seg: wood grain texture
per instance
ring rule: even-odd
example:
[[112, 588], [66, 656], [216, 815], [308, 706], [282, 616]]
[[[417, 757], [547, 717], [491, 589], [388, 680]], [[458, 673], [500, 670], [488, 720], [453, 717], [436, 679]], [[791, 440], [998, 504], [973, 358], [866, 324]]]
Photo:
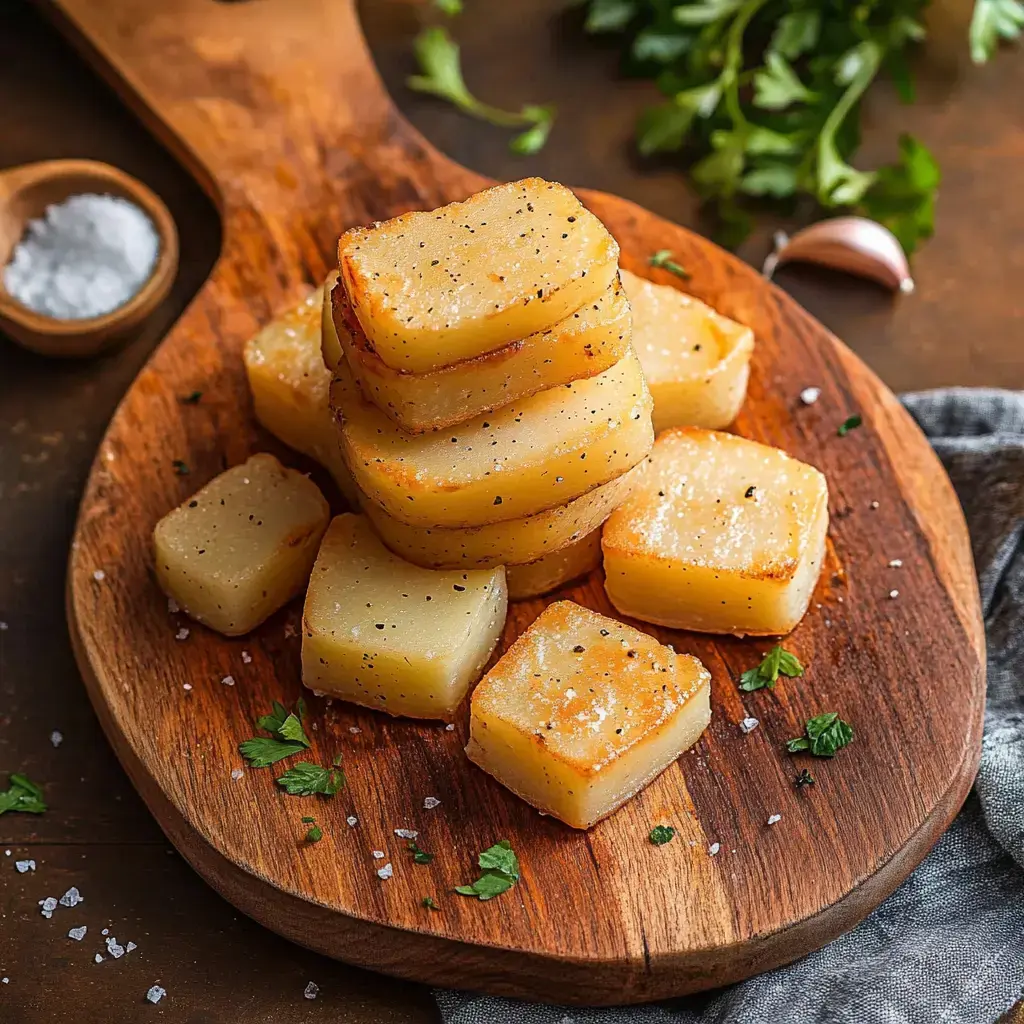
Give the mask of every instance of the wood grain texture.
[[[101, 446], [82, 503], [68, 577], [69, 617], [83, 675], [108, 735], [154, 815], [197, 870], [244, 911], [298, 942], [343, 959], [423, 981], [586, 1004], [641, 1001], [719, 985], [796, 958], [854, 924], [903, 879], [957, 812], [976, 770], [984, 690], [981, 622], [966, 530], [952, 491], [928, 445], [893, 398], [859, 361], [780, 291], [706, 241], [613, 196], [580, 192], [622, 246], [624, 266], [645, 274], [648, 253], [671, 247], [692, 273], [693, 294], [753, 328], [758, 342], [747, 406], [736, 428], [821, 467], [830, 482], [833, 518], [828, 561], [812, 612], [788, 641], [810, 670], [771, 693], [741, 694], [734, 680], [758, 659], [765, 643], [650, 631], [701, 658], [713, 674], [714, 719], [702, 742], [625, 808], [584, 835], [537, 815], [464, 760], [465, 718], [453, 732], [313, 699], [314, 751], [322, 759], [343, 752], [350, 786], [332, 802], [295, 800], [277, 792], [269, 770], [230, 780], [237, 744], [271, 700], [299, 697], [297, 608], [286, 609], [250, 637], [228, 641], [193, 625], [185, 641], [150, 576], [149, 535], [155, 520], [206, 480], [267, 443], [252, 419], [239, 349], [251, 332], [325, 276], [339, 232], [357, 223], [463, 198], [487, 182], [438, 155], [395, 114], [373, 71], [349, 0], [224, 5], [178, 0], [154, 10], [145, 0], [60, 0], [64, 27], [134, 99], [135, 106], [199, 176], [224, 213], [224, 246], [214, 274], [126, 395]], [[809, 715], [837, 709], [858, 728], [857, 740], [833, 762], [815, 764], [818, 786], [797, 792], [791, 783], [799, 764], [782, 751]], [[510, 838], [523, 863], [523, 879], [513, 893], [485, 905], [449, 894], [452, 885], [471, 879], [476, 852], [501, 838]], [[440, 854], [430, 867], [414, 866], [392, 829], [420, 828], [423, 846]], [[609, 613], [599, 575], [560, 593]], [[506, 629], [506, 645], [544, 607], [540, 601], [513, 606]], [[299, 816], [314, 812], [328, 834], [317, 846], [303, 847]], [[645, 842], [652, 823], [673, 823], [680, 837], [660, 849]], [[857, 410], [866, 427], [838, 439], [835, 425]], [[387, 850], [396, 875], [381, 883], [373, 848]], [[818, 405], [803, 408], [797, 394], [808, 383], [823, 387]], [[747, 737], [737, 725], [749, 713], [763, 724]], [[419, 907], [427, 893], [444, 905], [440, 914]], [[204, 396], [194, 407], [178, 399], [198, 388]], [[189, 476], [174, 475], [172, 459], [185, 460]], [[442, 799], [436, 811], [421, 809], [428, 794]]]

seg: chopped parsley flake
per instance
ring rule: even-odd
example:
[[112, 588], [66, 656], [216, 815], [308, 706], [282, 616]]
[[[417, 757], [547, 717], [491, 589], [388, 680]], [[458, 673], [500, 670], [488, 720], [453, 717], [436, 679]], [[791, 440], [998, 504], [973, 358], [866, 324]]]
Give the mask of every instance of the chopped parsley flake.
[[489, 900], [507, 891], [519, 880], [520, 874], [518, 860], [508, 840], [503, 840], [479, 854], [478, 863], [482, 871], [480, 878], [468, 885], [457, 886], [455, 891], [460, 894], [477, 898], [482, 901]]
[[664, 269], [673, 274], [684, 279], [689, 279], [691, 275], [682, 265], [675, 261], [673, 253], [669, 250], [663, 250], [655, 251], [649, 258], [649, 265], [654, 268]]
[[47, 810], [47, 806], [43, 799], [43, 792], [41, 788], [29, 780], [26, 776], [16, 773], [11, 773], [8, 780], [8, 788], [0, 793], [0, 815], [8, 811], [41, 814]]
[[190, 471], [187, 463], [180, 459], [174, 459], [172, 462], [172, 466], [175, 474], [179, 476], [188, 475]]
[[345, 784], [344, 772], [337, 765], [337, 758], [334, 767], [326, 768], [306, 761], [295, 764], [276, 780], [290, 795], [303, 796], [319, 795], [334, 796]]
[[411, 852], [414, 863], [424, 865], [430, 864], [434, 860], [435, 854], [427, 852], [421, 849], [415, 841], [409, 841], [406, 848]]
[[674, 838], [676, 833], [674, 827], [662, 825], [657, 825], [651, 831], [648, 838], [650, 843], [656, 846], [660, 846], [669, 842]]
[[301, 698], [296, 703], [294, 711], [290, 712], [279, 701], [274, 701], [272, 712], [257, 719], [257, 726], [272, 734], [273, 738], [255, 738], [247, 740], [239, 745], [239, 751], [253, 767], [260, 768], [268, 766], [311, 746], [301, 723], [305, 710], [305, 703]]
[[837, 712], [829, 712], [810, 719], [806, 722], [804, 735], [787, 741], [787, 750], [792, 753], [805, 751], [820, 757], [832, 757], [837, 751], [850, 743], [854, 737], [853, 727], [840, 718]]
[[197, 405], [201, 400], [203, 392], [199, 390], [196, 390], [188, 394], [179, 398], [180, 403], [186, 405]]
[[422, 897], [421, 901], [421, 905], [425, 908], [432, 910], [439, 911], [440, 907], [430, 895]]
[[742, 673], [739, 688], [747, 693], [764, 687], [773, 688], [780, 674], [789, 677], [797, 677], [803, 674], [804, 668], [796, 656], [779, 645], [775, 645], [756, 668], [750, 669]]
[[854, 414], [847, 418], [837, 429], [837, 435], [841, 438], [851, 431], [861, 426], [863, 421], [862, 416], [858, 414]]

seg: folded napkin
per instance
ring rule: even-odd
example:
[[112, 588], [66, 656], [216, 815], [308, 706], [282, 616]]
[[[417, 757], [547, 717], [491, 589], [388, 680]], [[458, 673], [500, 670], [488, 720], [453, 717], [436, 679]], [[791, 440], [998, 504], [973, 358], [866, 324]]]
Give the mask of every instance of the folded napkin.
[[904, 395], [904, 403], [933, 444], [950, 475], [967, 515], [979, 575], [988, 647], [988, 695], [981, 764], [973, 791], [961, 813], [924, 862], [888, 900], [852, 931], [796, 963], [714, 993], [647, 1006], [592, 1009], [538, 1005], [470, 993], [439, 990], [435, 993], [445, 1024], [889, 1024], [993, 1024], [1024, 992], [1024, 394], [993, 390], [951, 389]]

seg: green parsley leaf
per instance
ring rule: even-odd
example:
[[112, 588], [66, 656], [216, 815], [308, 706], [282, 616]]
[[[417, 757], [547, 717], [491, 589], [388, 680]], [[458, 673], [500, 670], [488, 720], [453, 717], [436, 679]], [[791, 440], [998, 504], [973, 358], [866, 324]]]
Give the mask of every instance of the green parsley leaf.
[[462, 0], [433, 0], [433, 5], [444, 14], [454, 17], [462, 13], [463, 9]]
[[817, 96], [805, 86], [791, 66], [780, 53], [770, 52], [766, 60], [766, 66], [754, 74], [755, 93], [753, 102], [756, 107], [766, 110], [782, 110], [794, 103], [807, 103], [816, 101]]
[[424, 851], [417, 845], [415, 841], [409, 841], [406, 848], [412, 853], [414, 863], [424, 865], [429, 864], [435, 859], [435, 854]]
[[281, 724], [277, 731], [279, 736], [283, 739], [300, 743], [303, 746], [308, 748], [310, 743], [305, 733], [300, 719], [293, 713], [287, 716]]
[[692, 5], [678, 6], [674, 7], [672, 13], [674, 19], [677, 23], [690, 26], [701, 25], [709, 25], [734, 13], [742, 6], [744, 0], [701, 0], [701, 2]]
[[838, 712], [829, 712], [810, 719], [805, 724], [805, 735], [788, 741], [787, 748], [790, 752], [808, 751], [816, 757], [832, 757], [836, 752], [849, 744], [855, 735], [852, 726], [840, 718]]
[[650, 266], [656, 268], [664, 269], [680, 278], [689, 279], [690, 275], [681, 264], [675, 261], [673, 254], [670, 250], [659, 250], [651, 255], [648, 261]]
[[179, 402], [184, 405], [195, 405], [199, 403], [202, 397], [203, 392], [199, 390], [196, 390], [188, 394], [179, 398]]
[[8, 778], [8, 788], [0, 793], [0, 815], [10, 810], [11, 812], [42, 814], [48, 809], [43, 797], [43, 790], [36, 784], [30, 781], [25, 775], [17, 773], [11, 773]]
[[414, 40], [414, 51], [421, 73], [407, 78], [407, 86], [415, 91], [433, 95], [450, 103], [466, 114], [499, 127], [527, 129], [510, 142], [511, 151], [521, 154], [532, 154], [538, 152], [546, 142], [555, 118], [556, 110], [554, 106], [525, 105], [519, 112], [504, 110], [479, 101], [469, 90], [462, 75], [460, 49], [443, 26], [432, 26], [424, 29]]
[[815, 784], [815, 779], [809, 770], [804, 767], [796, 777], [794, 781], [795, 787], [799, 789], [807, 786]]
[[780, 19], [771, 39], [768, 51], [777, 53], [788, 59], [792, 60], [813, 49], [817, 43], [821, 29], [821, 12], [817, 10], [802, 10], [788, 13]]
[[670, 63], [682, 55], [692, 45], [689, 36], [676, 33], [667, 33], [652, 29], [644, 29], [638, 33], [633, 42], [631, 52], [636, 61], [653, 61], [664, 64]]
[[750, 692], [766, 687], [773, 689], [780, 674], [791, 678], [803, 675], [804, 668], [797, 656], [786, 650], [780, 645], [775, 645], [768, 653], [757, 667], [744, 671], [741, 676], [739, 689]]
[[592, 0], [584, 25], [584, 30], [589, 33], [599, 33], [619, 31], [625, 28], [637, 12], [639, 4], [633, 0]]
[[310, 816], [303, 816], [301, 820], [303, 824], [309, 824], [311, 827], [306, 831], [305, 839], [307, 842], [314, 843], [320, 841], [323, 837], [323, 831], [315, 822], [314, 818]]
[[858, 414], [854, 414], [847, 418], [837, 429], [837, 435], [841, 437], [845, 436], [851, 431], [862, 425], [862, 416]]
[[471, 884], [456, 887], [455, 891], [459, 894], [476, 897], [482, 901], [486, 901], [510, 889], [518, 880], [520, 876], [518, 860], [508, 840], [503, 840], [479, 854], [478, 862], [482, 872], [481, 877]]
[[717, 81], [706, 85], [676, 92], [670, 102], [649, 108], [641, 115], [637, 125], [637, 142], [642, 155], [677, 150], [684, 144], [695, 118], [707, 118], [713, 113], [721, 98], [722, 92]]
[[243, 757], [249, 762], [250, 767], [257, 768], [267, 767], [285, 758], [301, 752], [305, 749], [301, 743], [284, 741], [260, 737], [247, 740], [241, 743], [238, 748]]
[[176, 475], [181, 476], [188, 475], [190, 471], [189, 466], [183, 460], [175, 459], [172, 462], [172, 467]]
[[439, 911], [441, 908], [430, 895], [422, 897], [421, 901], [421, 905], [427, 909]]
[[1010, 41], [1019, 38], [1024, 27], [1024, 4], [1016, 0], [976, 0], [969, 31], [969, 38], [971, 57], [975, 64], [982, 64], [988, 61], [995, 53], [1001, 40]]
[[340, 768], [327, 768], [305, 761], [294, 765], [275, 781], [291, 795], [308, 796], [319, 794], [333, 797], [345, 784], [344, 775]]
[[651, 831], [648, 838], [651, 845], [661, 846], [671, 841], [674, 837], [676, 833], [674, 827], [662, 825], [657, 825]]
[[858, 212], [874, 219], [891, 230], [908, 254], [913, 254], [920, 242], [932, 236], [934, 225], [936, 197], [941, 178], [939, 167], [929, 150], [914, 137], [904, 134], [900, 140], [900, 161], [896, 164], [879, 169], [871, 186], [864, 195], [858, 207]]

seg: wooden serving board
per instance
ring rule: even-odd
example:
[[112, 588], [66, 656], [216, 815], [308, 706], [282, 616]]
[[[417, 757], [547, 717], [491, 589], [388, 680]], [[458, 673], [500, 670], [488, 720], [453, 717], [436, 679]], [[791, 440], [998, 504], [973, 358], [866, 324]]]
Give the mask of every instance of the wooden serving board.
[[[691, 272], [690, 291], [753, 329], [757, 339], [748, 402], [736, 428], [822, 468], [829, 481], [832, 517], [829, 555], [811, 612], [787, 642], [808, 667], [805, 677], [747, 695], [735, 683], [769, 645], [762, 641], [650, 631], [701, 658], [713, 674], [713, 722], [700, 742], [637, 798], [586, 834], [539, 815], [465, 760], [466, 712], [453, 730], [310, 699], [314, 757], [343, 754], [349, 787], [333, 800], [288, 798], [273, 782], [273, 770], [249, 770], [236, 782], [237, 744], [274, 700], [300, 696], [298, 606], [289, 607], [248, 638], [228, 640], [171, 614], [151, 575], [150, 532], [158, 518], [217, 473], [270, 443], [254, 423], [240, 355], [245, 339], [326, 276], [339, 233], [350, 226], [463, 198], [488, 182], [438, 154], [395, 112], [373, 68], [350, 0], [264, 0], [246, 5], [193, 0], [57, 0], [53, 15], [205, 184], [223, 212], [225, 245], [212, 276], [125, 396], [100, 447], [84, 497], [69, 567], [68, 613], [79, 664], [107, 735], [151, 810], [185, 858], [226, 898], [273, 930], [331, 956], [420, 981], [572, 1003], [640, 1002], [722, 985], [795, 959], [851, 927], [906, 877], [954, 816], [969, 790], [978, 762], [984, 695], [983, 631], [968, 537], [954, 492], [925, 440], [888, 390], [841, 343], [757, 273], [705, 240], [610, 195], [580, 192], [620, 242], [624, 266], [678, 284], [645, 264], [653, 250], [671, 248]], [[473, 879], [477, 851], [508, 837], [523, 863], [516, 890], [486, 904], [453, 895], [452, 886]], [[831, 762], [795, 760], [783, 748], [810, 715], [838, 710], [856, 726], [856, 741]], [[598, 574], [557, 594], [611, 613]], [[393, 829], [417, 828], [435, 863], [415, 866]], [[510, 609], [506, 645], [543, 609], [540, 599]], [[306, 846], [300, 816], [313, 813], [326, 831], [323, 842]], [[672, 824], [679, 837], [659, 849], [646, 840], [654, 823]], [[864, 414], [865, 427], [839, 439], [836, 426], [854, 411]], [[379, 881], [374, 848], [387, 851], [395, 877]], [[793, 777], [805, 764], [815, 770], [816, 786], [796, 790]], [[818, 404], [805, 408], [797, 396], [809, 384], [823, 388]], [[762, 723], [748, 736], [738, 726], [748, 714]], [[429, 893], [443, 909], [432, 913], [419, 903]], [[178, 400], [197, 389], [203, 397], [193, 406]], [[189, 465], [187, 477], [174, 474], [174, 458]]]

